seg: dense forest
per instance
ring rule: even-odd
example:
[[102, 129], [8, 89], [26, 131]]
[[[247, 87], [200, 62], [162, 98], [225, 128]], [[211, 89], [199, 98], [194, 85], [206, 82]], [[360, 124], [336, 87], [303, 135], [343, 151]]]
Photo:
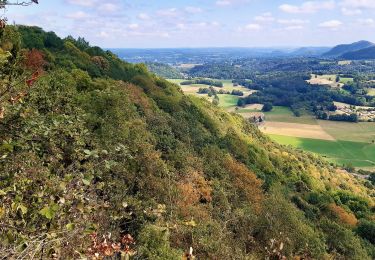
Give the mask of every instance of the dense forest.
[[150, 71], [160, 76], [161, 77], [171, 79], [178, 79], [183, 78], [183, 76], [181, 72], [169, 65], [160, 63], [151, 62], [147, 62], [146, 65], [149, 70]]
[[208, 62], [202, 65], [198, 65], [186, 72], [188, 76], [202, 78], [225, 79], [234, 79], [238, 80], [253, 79], [255, 76], [272, 73], [285, 73], [285, 74], [298, 72], [302, 74], [309, 74], [313, 73], [318, 74], [337, 74], [350, 75], [354, 77], [366, 75], [375, 75], [375, 61], [351, 61], [351, 64], [340, 65], [337, 60], [310, 58], [254, 58], [250, 59], [242, 58], [230, 62], [226, 61], [214, 62]]
[[356, 178], [333, 167], [317, 156], [275, 144], [258, 131], [256, 127], [237, 115], [227, 113], [201, 98], [184, 96], [179, 87], [149, 72], [144, 65], [133, 65], [122, 61], [109, 51], [90, 46], [86, 40], [69, 37], [61, 39], [52, 32], [45, 32], [39, 28], [22, 26], [5, 26], [0, 32], [0, 216], [0, 258], [77, 259], [87, 257], [98, 259], [122, 256], [132, 259], [181, 259], [184, 255], [207, 259], [375, 259], [374, 186], [371, 182]]

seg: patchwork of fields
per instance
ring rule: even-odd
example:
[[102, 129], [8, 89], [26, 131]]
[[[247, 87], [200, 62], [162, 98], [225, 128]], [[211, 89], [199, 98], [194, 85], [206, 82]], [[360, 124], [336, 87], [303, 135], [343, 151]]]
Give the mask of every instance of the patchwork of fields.
[[[312, 152], [321, 155], [329, 161], [338, 165], [353, 165], [354, 167], [375, 170], [375, 123], [370, 123], [364, 122], [358, 123], [338, 122], [318, 120], [312, 115], [306, 114], [296, 118], [288, 107], [275, 107], [272, 111], [264, 113], [261, 111], [263, 104], [255, 104], [240, 108], [236, 107], [239, 97], [225, 94], [219, 95], [219, 106], [224, 108], [228, 111], [237, 113], [246, 118], [265, 116], [265, 122], [260, 126], [260, 130], [267, 134], [275, 141], [284, 145], [290, 145], [296, 148]], [[190, 85], [180, 86], [185, 93], [204, 97], [213, 100], [206, 95], [197, 94], [199, 88], [208, 87], [207, 85], [194, 84]], [[243, 91], [247, 96], [255, 91], [239, 86], [235, 88], [230, 80], [223, 80], [224, 87], [222, 89], [229, 91], [235, 89]], [[323, 75], [320, 80], [326, 80], [335, 79], [336, 75]], [[353, 79], [340, 78], [341, 84]], [[184, 80], [169, 80], [177, 84], [181, 83]], [[214, 89], [220, 90], [219, 87]]]
[[269, 136], [275, 141], [281, 144], [286, 145], [290, 145], [294, 147], [313, 152], [321, 155], [331, 162], [335, 163], [339, 165], [352, 165], [359, 168], [366, 168], [371, 169], [375, 168], [375, 145], [367, 143], [360, 142], [356, 142], [337, 140], [333, 141], [304, 138], [292, 137], [273, 134]]
[[300, 117], [294, 117], [289, 109], [276, 107], [275, 111], [269, 112], [271, 116], [266, 116], [266, 123], [259, 128], [277, 142], [284, 145], [290, 145], [294, 147], [313, 152], [321, 155], [331, 162], [341, 165], [345, 165], [350, 164], [356, 167], [361, 168], [375, 169], [375, 145], [373, 142], [375, 139], [375, 124], [364, 122], [358, 123], [338, 122], [319, 120], [307, 115]]

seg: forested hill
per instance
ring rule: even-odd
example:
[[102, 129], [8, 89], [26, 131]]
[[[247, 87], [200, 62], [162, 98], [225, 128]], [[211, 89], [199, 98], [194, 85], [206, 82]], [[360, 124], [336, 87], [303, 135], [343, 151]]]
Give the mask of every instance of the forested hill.
[[353, 177], [332, 167], [316, 156], [277, 145], [263, 135], [252, 125], [237, 115], [227, 113], [204, 100], [183, 95], [178, 87], [148, 72], [144, 66], [125, 63], [111, 53], [89, 45], [85, 40], [72, 38], [60, 39], [53, 33], [47, 33], [38, 28], [7, 26], [0, 33], [1, 81], [0, 162], [0, 258], [80, 259], [86, 256], [95, 259], [121, 254], [132, 259], [179, 259], [190, 250], [199, 259], [374, 259], [374, 186], [370, 183]]
[[338, 45], [333, 48], [329, 51], [322, 55], [325, 55], [323, 56], [335, 57], [339, 57], [347, 53], [356, 51], [374, 46], [374, 43], [367, 41], [358, 41], [358, 42], [347, 44]]
[[375, 59], [375, 46], [374, 46], [367, 48], [356, 51], [346, 53], [343, 55], [342, 56], [344, 59], [357, 60]]

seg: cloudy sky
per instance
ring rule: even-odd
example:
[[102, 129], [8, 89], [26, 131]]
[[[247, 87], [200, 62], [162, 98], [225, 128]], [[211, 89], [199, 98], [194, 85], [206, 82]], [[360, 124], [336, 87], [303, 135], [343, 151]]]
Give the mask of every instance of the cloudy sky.
[[316, 46], [330, 46], [340, 43], [346, 43], [364, 39], [375, 41], [375, 0], [313, 0], [309, 1], [299, 0], [107, 0], [39, 0], [40, 4], [27, 7], [11, 7], [3, 15], [7, 17], [9, 21], [21, 24], [36, 25], [48, 30], [52, 30], [62, 37], [69, 35], [85, 37], [90, 43], [104, 47], [130, 47], [134, 48], [165, 47], [227, 47], [232, 46], [245, 47]]

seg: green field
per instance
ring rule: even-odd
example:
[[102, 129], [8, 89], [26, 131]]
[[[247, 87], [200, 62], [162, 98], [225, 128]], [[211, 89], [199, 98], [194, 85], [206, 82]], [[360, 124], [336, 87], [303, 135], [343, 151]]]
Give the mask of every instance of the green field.
[[370, 88], [372, 89], [369, 89], [368, 95], [375, 96], [375, 88]]
[[352, 123], [346, 122], [339, 122], [319, 120], [319, 124], [323, 129], [325, 131], [337, 140], [341, 140], [357, 142], [370, 143], [375, 139], [375, 123], [369, 122]]
[[338, 82], [345, 84], [349, 84], [347, 83], [353, 82], [353, 78], [348, 78], [340, 77], [340, 81]]
[[[200, 87], [201, 88], [207, 88], [210, 86], [201, 84], [182, 85], [181, 87], [180, 83], [187, 80], [181, 79], [166, 79], [169, 81], [176, 84], [180, 85], [180, 86], [184, 93], [203, 97], [207, 97], [210, 101], [213, 98], [209, 98], [208, 95], [202, 94], [204, 95], [200, 94], [197, 93]], [[219, 100], [219, 106], [226, 109], [231, 108], [236, 106], [239, 98], [240, 97], [226, 94], [218, 94]], [[215, 87], [216, 91], [222, 89], [226, 91], [238, 90], [243, 91], [245, 96], [250, 94], [251, 92], [252, 91], [242, 86], [233, 86], [232, 80], [217, 80], [222, 82], [223, 83], [223, 87], [221, 88]]]
[[288, 145], [318, 154], [322, 155], [324, 157], [329, 161], [333, 162], [339, 165], [345, 165], [350, 163], [356, 167], [375, 167], [375, 144], [363, 143], [359, 142], [343, 141], [340, 140], [336, 141], [331, 141], [311, 139], [303, 138], [291, 137], [275, 135], [269, 135], [273, 140], [279, 143], [284, 145]]
[[251, 113], [258, 112], [262, 112], [261, 110], [253, 109], [239, 109], [235, 112], [240, 114], [243, 113]]
[[285, 107], [275, 106], [272, 111], [268, 112], [265, 113], [266, 119], [268, 121], [278, 122], [295, 123], [305, 124], [314, 125], [318, 124], [316, 119], [313, 116], [309, 115], [303, 115], [299, 117], [294, 116], [294, 115], [290, 109], [290, 108]]
[[231, 95], [223, 94], [218, 94], [219, 100], [219, 106], [223, 108], [229, 108], [237, 105], [237, 103], [239, 98], [240, 97]]

